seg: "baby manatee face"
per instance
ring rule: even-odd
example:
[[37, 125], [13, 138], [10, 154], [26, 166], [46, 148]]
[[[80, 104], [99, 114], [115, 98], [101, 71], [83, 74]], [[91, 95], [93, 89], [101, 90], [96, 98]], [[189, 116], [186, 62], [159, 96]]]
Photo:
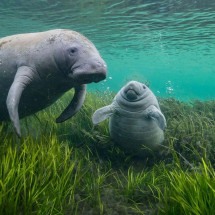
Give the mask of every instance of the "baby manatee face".
[[147, 86], [146, 85], [136, 81], [130, 81], [128, 84], [121, 89], [121, 96], [126, 100], [130, 102], [135, 102], [144, 99], [147, 95], [149, 90]]
[[136, 81], [130, 81], [119, 91], [115, 97], [115, 100], [120, 107], [128, 111], [140, 111], [145, 109], [151, 105], [154, 105], [159, 108], [159, 106], [157, 100], [151, 90], [144, 84], [140, 82]]
[[[74, 80], [75, 83], [81, 84], [85, 84], [93, 82], [98, 82], [106, 78], [107, 67], [105, 62], [104, 62], [95, 46], [86, 38], [82, 35], [77, 32], [73, 31], [66, 31], [62, 32], [58, 39], [58, 45], [54, 55], [55, 61], [61, 71], [68, 77]], [[60, 45], [60, 50], [59, 48]]]

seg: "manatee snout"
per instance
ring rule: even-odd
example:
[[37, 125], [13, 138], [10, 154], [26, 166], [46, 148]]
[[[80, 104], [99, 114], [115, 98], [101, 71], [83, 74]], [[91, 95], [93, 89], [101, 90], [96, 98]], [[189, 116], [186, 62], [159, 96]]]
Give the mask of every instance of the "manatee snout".
[[107, 70], [107, 66], [105, 62], [103, 61], [99, 61], [94, 63], [96, 64], [92, 66], [94, 67], [92, 74], [89, 74], [93, 77], [91, 77], [94, 83], [95, 81], [96, 83], [100, 81], [105, 79], [106, 78]]
[[106, 78], [107, 70], [107, 66], [103, 59], [102, 58], [98, 60], [94, 59], [96, 60], [91, 60], [92, 63], [90, 64], [91, 66], [90, 71], [92, 72], [88, 72], [91, 74], [89, 74], [90, 78], [93, 82], [98, 82], [105, 79]]
[[123, 96], [126, 100], [130, 101], [134, 101], [138, 99], [138, 95], [139, 97], [141, 93], [140, 84], [135, 81], [130, 81], [124, 88], [122, 91], [123, 91], [122, 97]]
[[98, 60], [92, 59], [93, 60], [88, 60], [88, 62], [76, 67], [73, 71], [70, 77], [80, 81], [84, 83], [90, 83], [94, 82], [96, 83], [105, 79], [107, 74], [107, 66], [103, 59]]

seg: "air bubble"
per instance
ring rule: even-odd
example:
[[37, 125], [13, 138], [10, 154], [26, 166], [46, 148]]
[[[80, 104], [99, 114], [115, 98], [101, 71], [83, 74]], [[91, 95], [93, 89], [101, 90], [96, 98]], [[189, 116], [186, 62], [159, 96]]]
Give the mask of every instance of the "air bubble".
[[174, 91], [173, 85], [171, 81], [170, 80], [166, 82], [166, 93], [168, 94], [172, 94]]

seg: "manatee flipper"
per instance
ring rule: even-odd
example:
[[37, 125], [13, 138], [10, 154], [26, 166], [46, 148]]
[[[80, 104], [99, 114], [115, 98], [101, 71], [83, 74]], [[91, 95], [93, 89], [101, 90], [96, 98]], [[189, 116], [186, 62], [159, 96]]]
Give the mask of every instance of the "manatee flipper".
[[66, 108], [56, 120], [57, 123], [60, 123], [65, 121], [73, 116], [79, 111], [83, 104], [85, 99], [86, 93], [86, 85], [84, 84], [82, 85], [78, 85], [80, 86], [75, 87], [75, 93], [73, 98], [69, 105]]
[[6, 103], [9, 115], [14, 127], [15, 131], [20, 138], [21, 136], [20, 126], [19, 119], [18, 108], [20, 100], [22, 93], [25, 89], [33, 80], [38, 78], [37, 73], [30, 68], [31, 67], [23, 66], [22, 66], [18, 68], [18, 69], [13, 82], [9, 90], [7, 97]]
[[106, 106], [99, 109], [95, 111], [92, 117], [92, 120], [94, 125], [98, 124], [108, 118], [112, 116], [115, 110], [115, 106], [112, 104], [107, 106]]
[[166, 126], [166, 120], [164, 116], [158, 108], [157, 108], [153, 105], [149, 106], [146, 110], [147, 114], [147, 117], [151, 118], [156, 121], [161, 130], [164, 130]]

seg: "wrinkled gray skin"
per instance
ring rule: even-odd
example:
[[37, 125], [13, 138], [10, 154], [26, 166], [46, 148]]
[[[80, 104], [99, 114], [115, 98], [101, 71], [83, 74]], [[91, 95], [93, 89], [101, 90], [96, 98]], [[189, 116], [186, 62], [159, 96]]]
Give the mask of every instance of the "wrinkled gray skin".
[[139, 82], [135, 81], [130, 81], [118, 92], [114, 99], [112, 104], [99, 109], [94, 113], [92, 117], [93, 123], [95, 125], [106, 119], [110, 117], [109, 126], [110, 134], [113, 140], [116, 142], [128, 152], [141, 155], [142, 148], [145, 147], [155, 151], [164, 139], [164, 130], [166, 126], [166, 120], [164, 116], [161, 112], [158, 102], [156, 98], [150, 89], [145, 85]]
[[5, 37], [0, 39], [0, 121], [11, 120], [18, 136], [21, 137], [19, 118], [25, 117], [49, 106], [67, 91], [74, 87], [75, 93], [73, 98], [69, 105], [57, 119], [56, 122], [62, 122], [73, 116], [81, 107], [84, 101], [86, 92], [86, 84], [93, 82], [98, 82], [106, 78], [106, 72], [107, 68], [105, 63], [95, 46], [87, 38], [75, 31], [59, 29], [44, 32], [23, 34]]

